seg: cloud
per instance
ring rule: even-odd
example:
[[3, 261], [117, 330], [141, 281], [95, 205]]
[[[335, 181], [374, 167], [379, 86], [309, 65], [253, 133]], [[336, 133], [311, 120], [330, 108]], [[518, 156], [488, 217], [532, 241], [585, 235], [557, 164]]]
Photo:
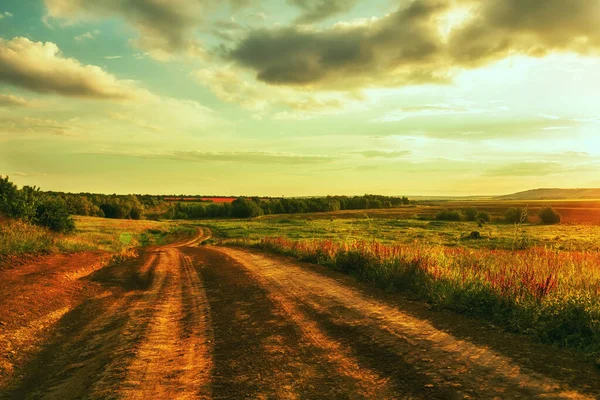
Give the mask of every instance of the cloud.
[[[289, 153], [259, 152], [213, 152], [191, 151], [174, 151], [165, 153], [135, 153], [119, 154], [135, 157], [164, 159], [193, 162], [208, 163], [214, 162], [231, 163], [263, 164], [268, 165], [310, 165], [318, 163], [327, 163], [332, 162], [334, 158], [326, 156], [321, 156], [301, 155]], [[119, 153], [100, 153], [103, 154], [117, 154]]]
[[10, 18], [13, 17], [13, 14], [9, 12], [7, 12], [1, 13], [0, 11], [0, 19], [4, 19], [6, 17]]
[[332, 16], [349, 11], [355, 6], [358, 0], [288, 0], [288, 2], [302, 9], [302, 13], [297, 20], [300, 23], [311, 23], [326, 19]]
[[149, 93], [138, 88], [129, 81], [119, 80], [99, 67], [90, 65], [84, 65], [72, 58], [65, 58], [56, 44], [49, 42], [33, 42], [26, 38], [18, 37], [8, 41], [0, 39], [0, 81], [41, 93], [54, 93], [70, 97], [122, 100], [132, 100], [149, 96]]
[[30, 102], [23, 98], [12, 95], [10, 95], [0, 94], [0, 107], [27, 107], [31, 105]]
[[[254, 72], [256, 79], [271, 85], [307, 87], [311, 89], [349, 91], [371, 87], [395, 87], [418, 84], [450, 82], [453, 74], [462, 69], [477, 68], [516, 54], [539, 57], [555, 52], [567, 51], [583, 54], [600, 54], [600, 0], [575, 0], [567, 3], [563, 0], [491, 0], [487, 1], [463, 0], [406, 0], [396, 11], [378, 18], [369, 18], [339, 23], [324, 29], [294, 25], [269, 29], [253, 29], [231, 49], [225, 51], [225, 57]], [[328, 16], [328, 11], [344, 12], [354, 5], [354, 1], [288, 0], [303, 9], [304, 13], [299, 19], [304, 22], [312, 22]]]
[[370, 150], [358, 152], [355, 154], [359, 154], [367, 158], [380, 158], [391, 159], [402, 158], [407, 156], [411, 154], [411, 150], [393, 151], [387, 151]]
[[95, 30], [93, 31], [84, 33], [74, 37], [75, 41], [82, 43], [88, 40], [92, 40], [96, 38], [101, 32], [99, 30]]
[[23, 134], [48, 134], [60, 136], [76, 136], [73, 124], [61, 122], [53, 119], [47, 118], [26, 117], [20, 118], [8, 117], [6, 118], [0, 118], [0, 132], [16, 133], [20, 135]]
[[163, 129], [155, 125], [150, 124], [144, 120], [132, 116], [114, 112], [109, 112], [109, 116], [114, 120], [128, 122], [134, 125], [147, 130], [155, 132], [162, 132]]
[[537, 57], [542, 56], [554, 51], [572, 51], [580, 53], [598, 52], [600, 48], [600, 0], [574, 0], [567, 2], [563, 0], [487, 0], [482, 2], [464, 1], [472, 4], [472, 18], [462, 27], [453, 31], [449, 39], [449, 52], [456, 63], [468, 66], [478, 66], [504, 58], [512, 54], [524, 54]]
[[[202, 44], [196, 37], [196, 30], [203, 24], [207, 13], [217, 6], [223, 3], [215, 0], [66, 0], [44, 0], [47, 10], [47, 17], [69, 22], [92, 20], [102, 18], [122, 18], [136, 29], [139, 35], [132, 43], [148, 52], [153, 58], [161, 60], [169, 60], [179, 53], [191, 56], [203, 56]], [[246, 0], [231, 0], [227, 3], [234, 9], [246, 6], [251, 2]]]
[[98, 18], [118, 17], [123, 18], [137, 29], [139, 36], [135, 41], [138, 46], [151, 52], [155, 57], [164, 59], [174, 52], [186, 50], [191, 50], [198, 45], [192, 37], [196, 26], [200, 22], [202, 14], [201, 1], [177, 0], [173, 1], [161, 0], [146, 1], [132, 0], [108, 0], [104, 1], [88, 0], [45, 0], [48, 15], [53, 18], [73, 21], [88, 20]]
[[257, 112], [259, 117], [275, 108], [284, 108], [285, 110], [277, 113], [280, 119], [299, 119], [309, 118], [322, 113], [335, 111], [343, 107], [345, 100], [340, 94], [324, 93], [314, 93], [307, 91], [295, 90], [284, 87], [274, 87], [254, 80], [243, 71], [223, 65], [218, 67], [198, 70], [191, 75], [201, 84], [207, 87], [220, 99], [225, 101], [239, 104], [246, 108]]
[[374, 122], [379, 122], [383, 123], [388, 122], [395, 122], [414, 117], [416, 117], [450, 115], [463, 114], [479, 114], [483, 112], [483, 109], [472, 108], [451, 104], [428, 104], [430, 105], [416, 106], [412, 106], [402, 107], [396, 110], [387, 113], [383, 116], [375, 119]]
[[108, 60], [113, 60], [122, 58], [124, 56], [120, 56], [121, 55], [117, 56], [105, 56], [104, 58]]
[[560, 117], [555, 115], [545, 114], [542, 113], [537, 115], [539, 116], [546, 119], [553, 120], [558, 120], [562, 118]]
[[18, 176], [24, 177], [31, 176], [45, 176], [48, 174], [35, 172], [30, 173], [20, 172], [14, 172], [13, 175]]
[[322, 30], [294, 27], [253, 30], [228, 53], [227, 57], [242, 66], [255, 71], [258, 80], [274, 85], [303, 86], [344, 90], [372, 86], [394, 86], [432, 82], [448, 82], [449, 66], [443, 56], [444, 50], [440, 35], [434, 21], [449, 8], [443, 1], [419, 0], [400, 8], [396, 12], [355, 25], [338, 24], [334, 27]]
[[485, 176], [497, 177], [538, 176], [546, 176], [566, 172], [566, 170], [562, 164], [555, 162], [550, 162], [539, 161], [535, 162], [524, 162], [506, 165], [486, 170], [484, 173]]

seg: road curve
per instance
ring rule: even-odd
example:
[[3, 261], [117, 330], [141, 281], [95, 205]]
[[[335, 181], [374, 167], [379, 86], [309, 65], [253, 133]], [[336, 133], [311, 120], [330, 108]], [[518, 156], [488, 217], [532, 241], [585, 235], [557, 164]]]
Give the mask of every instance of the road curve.
[[288, 259], [235, 248], [197, 246], [208, 234], [201, 230], [196, 238], [149, 250], [138, 259], [103, 268], [86, 278], [100, 284], [104, 291], [62, 316], [52, 338], [8, 390], [0, 391], [0, 398], [85, 399], [363, 399], [566, 398], [600, 398], [600, 371], [565, 354], [458, 316], [429, 311], [421, 304], [378, 291], [324, 268], [296, 263]]

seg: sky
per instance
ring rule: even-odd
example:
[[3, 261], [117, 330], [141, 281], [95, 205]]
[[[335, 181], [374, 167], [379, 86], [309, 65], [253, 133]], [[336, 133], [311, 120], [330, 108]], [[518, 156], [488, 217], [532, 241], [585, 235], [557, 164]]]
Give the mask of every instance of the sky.
[[0, 172], [18, 184], [71, 192], [293, 196], [372, 193], [390, 195], [496, 195], [543, 187], [600, 187], [600, 0], [22, 0], [0, 1]]

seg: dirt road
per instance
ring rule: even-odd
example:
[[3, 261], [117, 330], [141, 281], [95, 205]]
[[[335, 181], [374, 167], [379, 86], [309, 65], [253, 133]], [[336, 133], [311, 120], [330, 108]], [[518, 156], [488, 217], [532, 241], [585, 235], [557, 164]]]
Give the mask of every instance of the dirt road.
[[459, 316], [430, 311], [424, 305], [372, 289], [329, 270], [240, 249], [196, 246], [197, 239], [155, 249], [127, 263], [103, 268], [86, 278], [102, 289], [60, 318], [50, 339], [11, 384], [0, 390], [0, 398], [82, 399], [213, 399], [348, 399], [371, 398], [377, 399], [550, 398], [598, 398], [600, 394], [600, 370], [559, 352]]

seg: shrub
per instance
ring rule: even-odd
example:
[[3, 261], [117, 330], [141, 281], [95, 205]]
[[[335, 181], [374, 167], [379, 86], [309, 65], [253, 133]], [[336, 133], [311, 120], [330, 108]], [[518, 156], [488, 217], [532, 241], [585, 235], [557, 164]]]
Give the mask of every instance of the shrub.
[[130, 214], [130, 218], [134, 220], [138, 220], [142, 219], [143, 211], [142, 209], [138, 207], [134, 207], [133, 209], [132, 207]]
[[491, 215], [487, 212], [483, 211], [479, 211], [481, 212], [478, 212], [475, 218], [476, 221], [482, 221], [487, 223], [491, 222]]
[[262, 210], [258, 204], [250, 199], [244, 198], [238, 198], [232, 202], [231, 207], [231, 215], [236, 218], [250, 218], [258, 216], [263, 214]]
[[467, 221], [476, 221], [477, 219], [478, 211], [476, 208], [472, 207], [471, 208], [467, 208], [462, 211]]
[[46, 227], [55, 232], [66, 233], [72, 232], [75, 228], [75, 224], [69, 213], [69, 209], [63, 199], [58, 198], [54, 199], [47, 198], [39, 203], [36, 208], [36, 215], [33, 222], [37, 225]]
[[335, 264], [338, 270], [348, 274], [358, 274], [363, 276], [367, 275], [369, 271], [377, 267], [378, 261], [374, 256], [368, 253], [356, 250], [351, 250], [344, 252], [340, 252], [336, 255]]
[[538, 215], [542, 224], [550, 225], [553, 224], [557, 224], [561, 222], [561, 215], [557, 212], [551, 207], [547, 207], [542, 209], [541, 209]]
[[436, 218], [437, 220], [444, 221], [461, 221], [462, 217], [462, 215], [459, 211], [455, 210], [449, 210], [445, 209], [437, 213]]
[[37, 199], [38, 188], [26, 186], [20, 190], [13, 183], [9, 181], [9, 178], [0, 176], [0, 215], [13, 218], [21, 218], [25, 220], [29, 220], [35, 216], [35, 203]]
[[504, 217], [505, 222], [513, 224], [517, 224], [524, 223], [528, 222], [528, 212], [527, 208], [518, 208], [514, 207], [510, 208], [505, 212]]

